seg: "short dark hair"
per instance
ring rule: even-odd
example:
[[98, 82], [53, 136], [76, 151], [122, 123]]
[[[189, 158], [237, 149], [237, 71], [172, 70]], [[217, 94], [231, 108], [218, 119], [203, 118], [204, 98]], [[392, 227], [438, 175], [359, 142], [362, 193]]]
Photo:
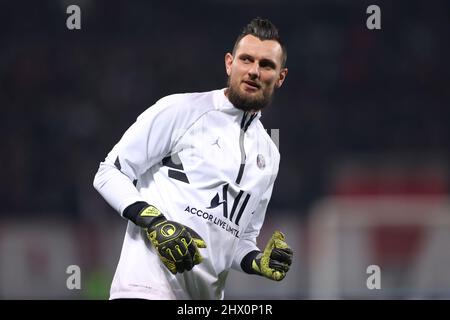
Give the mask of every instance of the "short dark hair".
[[282, 49], [282, 61], [281, 65], [282, 69], [285, 65], [287, 60], [287, 52], [286, 48], [281, 39], [277, 28], [270, 20], [257, 17], [244, 27], [241, 33], [236, 40], [233, 49], [233, 55], [235, 54], [237, 47], [239, 43], [242, 38], [248, 35], [252, 35], [262, 40], [272, 40], [277, 41], [280, 45]]

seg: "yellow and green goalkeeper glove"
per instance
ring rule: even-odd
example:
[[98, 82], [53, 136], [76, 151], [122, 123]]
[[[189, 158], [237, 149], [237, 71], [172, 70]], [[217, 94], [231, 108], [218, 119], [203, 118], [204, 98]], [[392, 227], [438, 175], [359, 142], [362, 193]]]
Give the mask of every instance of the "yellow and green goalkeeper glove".
[[292, 262], [293, 252], [291, 248], [286, 244], [284, 234], [279, 231], [275, 231], [265, 248], [263, 252], [259, 253], [252, 262], [252, 269], [257, 273], [272, 280], [281, 281], [286, 275]]
[[[201, 263], [203, 260], [198, 248], [206, 248], [206, 243], [195, 231], [188, 227], [174, 221], [167, 220], [161, 212], [156, 207], [147, 204], [136, 216], [128, 213], [123, 215], [130, 218], [136, 224], [144, 228], [147, 236], [155, 249], [164, 265], [169, 269], [172, 274], [180, 273], [191, 270], [194, 266]], [[135, 208], [142, 204], [137, 202]], [[128, 211], [132, 211], [134, 207], [130, 207]]]
[[166, 220], [165, 218], [158, 222], [153, 224], [146, 230], [147, 236], [155, 248], [162, 262], [173, 274], [180, 273], [191, 270], [195, 265], [200, 264], [203, 260], [198, 248], [206, 248], [206, 244], [204, 241], [195, 231], [188, 227], [174, 221]]

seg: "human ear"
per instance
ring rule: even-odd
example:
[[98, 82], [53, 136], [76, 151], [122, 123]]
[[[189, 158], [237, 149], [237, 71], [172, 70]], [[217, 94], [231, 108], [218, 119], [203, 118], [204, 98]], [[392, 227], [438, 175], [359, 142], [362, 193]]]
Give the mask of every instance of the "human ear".
[[280, 88], [282, 85], [288, 73], [288, 69], [286, 68], [284, 68], [280, 71], [279, 76], [275, 84], [276, 88]]
[[225, 66], [227, 75], [230, 76], [231, 72], [231, 68], [234, 58], [232, 54], [231, 53], [227, 53], [225, 56]]

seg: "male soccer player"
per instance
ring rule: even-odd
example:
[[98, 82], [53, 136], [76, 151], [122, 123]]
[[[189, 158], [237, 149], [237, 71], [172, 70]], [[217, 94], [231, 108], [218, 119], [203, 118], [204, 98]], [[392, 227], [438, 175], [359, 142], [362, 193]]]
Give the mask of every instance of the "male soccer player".
[[232, 52], [225, 55], [225, 65], [228, 76], [228, 88], [200, 93], [175, 94], [162, 98], [138, 117], [136, 122], [130, 127], [101, 164], [94, 180], [94, 186], [112, 207], [129, 220], [119, 262], [111, 287], [110, 298], [175, 299], [223, 299], [225, 282], [230, 268], [278, 281], [284, 278], [292, 262], [292, 251], [286, 243], [281, 232], [275, 231], [269, 242], [261, 252], [256, 245], [256, 239], [262, 226], [278, 170], [280, 156], [277, 148], [259, 121], [261, 110], [270, 103], [275, 88], [280, 88], [287, 74], [286, 51], [279, 37], [277, 29], [270, 21], [256, 18], [247, 25], [237, 39]]

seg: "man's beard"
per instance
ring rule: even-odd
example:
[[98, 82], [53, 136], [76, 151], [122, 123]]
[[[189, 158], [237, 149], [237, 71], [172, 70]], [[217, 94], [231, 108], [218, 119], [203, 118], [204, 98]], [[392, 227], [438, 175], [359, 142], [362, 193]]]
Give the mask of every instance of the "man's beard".
[[229, 100], [235, 107], [244, 111], [254, 111], [256, 112], [262, 109], [271, 104], [273, 95], [273, 91], [265, 90], [262, 91], [262, 97], [245, 96], [241, 94], [238, 86], [234, 86], [230, 84], [230, 80], [228, 77], [228, 86], [227, 95]]

